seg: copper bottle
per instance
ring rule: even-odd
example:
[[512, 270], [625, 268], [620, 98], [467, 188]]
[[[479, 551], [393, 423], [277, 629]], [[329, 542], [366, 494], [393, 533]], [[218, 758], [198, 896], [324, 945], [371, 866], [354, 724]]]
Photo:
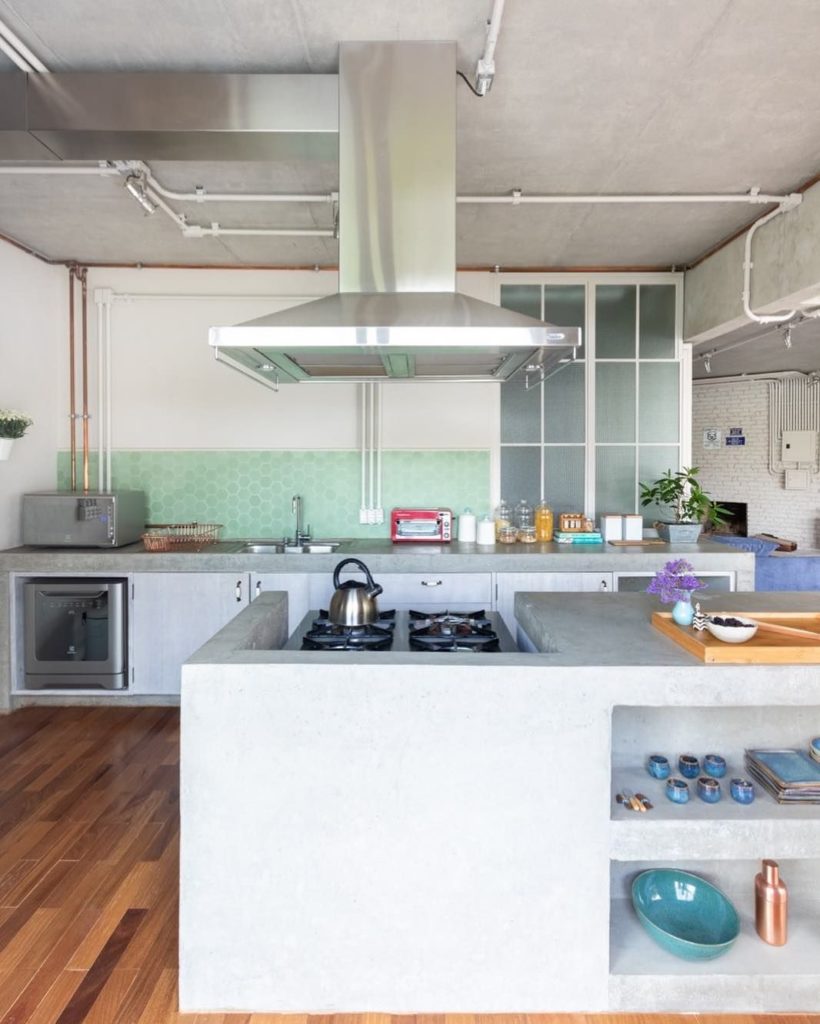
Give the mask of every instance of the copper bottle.
[[767, 859], [762, 861], [762, 871], [755, 877], [755, 905], [756, 927], [759, 936], [767, 943], [779, 946], [787, 942], [788, 890], [779, 875], [779, 864], [773, 860]]

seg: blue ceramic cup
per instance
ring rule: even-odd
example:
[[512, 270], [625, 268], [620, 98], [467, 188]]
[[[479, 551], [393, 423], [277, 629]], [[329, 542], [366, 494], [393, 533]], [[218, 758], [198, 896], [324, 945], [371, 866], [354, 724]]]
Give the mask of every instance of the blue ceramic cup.
[[704, 776], [698, 779], [697, 786], [698, 795], [704, 802], [711, 803], [717, 803], [721, 798], [721, 789], [720, 784], [716, 779]]
[[673, 802], [681, 804], [688, 802], [689, 798], [689, 790], [688, 783], [683, 780], [675, 778], [669, 778], [666, 783], [666, 796]]
[[703, 769], [706, 775], [715, 778], [720, 778], [725, 775], [727, 768], [726, 761], [722, 756], [715, 754], [708, 754], [704, 756], [703, 765]]
[[670, 776], [671, 770], [668, 759], [662, 755], [654, 754], [649, 756], [646, 766], [648, 773], [654, 778], [663, 780]]
[[744, 804], [750, 804], [755, 799], [755, 792], [753, 783], [749, 780], [738, 778], [732, 778], [730, 784], [730, 793], [732, 798], [739, 803]]
[[678, 765], [681, 775], [688, 779], [693, 779], [698, 776], [700, 769], [699, 760], [693, 755], [685, 754], [679, 756]]

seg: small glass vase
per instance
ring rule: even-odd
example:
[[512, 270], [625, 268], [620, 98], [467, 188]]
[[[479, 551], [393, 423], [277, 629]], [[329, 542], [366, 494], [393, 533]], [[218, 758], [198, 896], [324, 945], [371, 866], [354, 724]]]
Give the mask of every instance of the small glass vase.
[[672, 618], [676, 623], [682, 626], [691, 626], [694, 616], [694, 609], [691, 600], [691, 594], [687, 592], [682, 598], [675, 602], [671, 611]]

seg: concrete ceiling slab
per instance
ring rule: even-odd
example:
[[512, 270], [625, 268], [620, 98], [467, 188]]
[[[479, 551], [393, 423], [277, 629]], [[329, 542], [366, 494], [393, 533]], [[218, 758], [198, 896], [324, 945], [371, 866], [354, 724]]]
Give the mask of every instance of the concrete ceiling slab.
[[[813, 319], [797, 324], [791, 331], [791, 348], [787, 348], [784, 342], [785, 328], [772, 325], [751, 324], [721, 337], [718, 341], [697, 346], [693, 351], [693, 379], [715, 379], [731, 376], [789, 371], [809, 372], [820, 370], [820, 320]], [[710, 373], [705, 370], [704, 355], [710, 353]]]
[[[497, 76], [491, 93], [480, 101], [459, 83], [457, 188], [460, 193], [543, 192], [738, 192], [758, 185], [766, 191], [788, 191], [820, 170], [820, 77], [815, 73], [820, 6], [811, 0], [693, 0], [587, 0], [579, 5], [557, 0], [508, 0], [496, 56]], [[0, 17], [53, 70], [197, 70], [319, 73], [336, 71], [339, 41], [358, 39], [456, 39], [460, 67], [470, 75], [483, 44], [490, 0], [237, 0], [111, 0], [102, 6], [94, 0], [0, 0]], [[465, 266], [684, 265], [754, 218], [760, 207], [586, 207], [458, 208], [458, 260]], [[101, 261], [123, 260], [138, 251], [143, 261], [172, 262], [184, 250], [187, 263], [225, 258], [226, 247], [208, 239], [185, 239], [161, 216], [134, 226], [135, 208], [98, 181], [83, 183], [81, 213], [76, 207], [76, 181], [64, 192], [52, 184], [0, 176], [0, 231], [20, 238], [52, 256]], [[337, 168], [323, 162], [155, 164], [158, 179], [176, 190], [326, 192], [338, 188]], [[197, 223], [294, 226], [330, 223], [327, 208], [178, 204]], [[265, 262], [335, 263], [335, 242], [299, 239], [230, 240], [232, 253], [269, 252]]]

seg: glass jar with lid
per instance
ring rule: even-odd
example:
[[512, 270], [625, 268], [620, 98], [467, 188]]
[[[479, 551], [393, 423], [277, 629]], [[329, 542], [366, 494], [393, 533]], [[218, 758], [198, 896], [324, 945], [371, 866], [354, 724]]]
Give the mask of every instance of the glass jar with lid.
[[529, 526], [527, 527], [522, 527], [517, 530], [517, 540], [522, 543], [533, 544], [537, 542], [536, 527], [534, 526]]
[[518, 539], [518, 529], [513, 525], [507, 522], [498, 532], [497, 539], [499, 543], [506, 544], [510, 544], [515, 543]]
[[532, 506], [526, 499], [523, 499], [516, 504], [514, 514], [514, 524], [518, 530], [527, 529], [534, 526], [534, 514]]
[[504, 498], [501, 498], [495, 512], [495, 524], [496, 538], [500, 539], [501, 530], [512, 525], [512, 512], [510, 506]]
[[551, 542], [554, 537], [554, 513], [546, 501], [543, 500], [536, 506], [534, 519], [535, 523], [536, 537], [537, 541], [542, 542]]

